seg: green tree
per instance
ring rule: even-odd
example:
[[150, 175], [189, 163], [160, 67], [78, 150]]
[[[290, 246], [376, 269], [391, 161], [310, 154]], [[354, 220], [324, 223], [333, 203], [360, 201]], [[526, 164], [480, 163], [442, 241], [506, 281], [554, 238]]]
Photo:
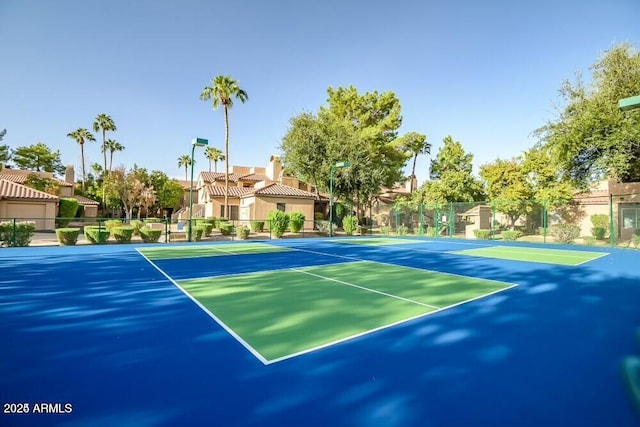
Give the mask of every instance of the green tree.
[[439, 150], [436, 158], [431, 161], [430, 181], [425, 182], [420, 190], [422, 194], [417, 196], [428, 202], [470, 202], [483, 200], [486, 196], [481, 183], [472, 173], [472, 165], [473, 157], [472, 153], [466, 153], [459, 141], [454, 141], [451, 136], [446, 136], [443, 140], [443, 145]]
[[110, 155], [109, 162], [108, 171], [111, 172], [114, 153], [122, 151], [126, 148], [125, 147], [116, 141], [112, 139], [108, 139], [103, 147], [103, 149], [109, 151]]
[[12, 154], [13, 161], [19, 169], [37, 171], [42, 171], [51, 172], [60, 175], [64, 174], [66, 168], [62, 165], [60, 157], [61, 155], [59, 150], [53, 151], [46, 145], [42, 142], [29, 146], [24, 146], [16, 148]]
[[305, 112], [291, 119], [289, 128], [281, 144], [285, 166], [302, 179], [315, 185], [318, 190], [329, 190], [332, 166], [337, 162], [346, 161], [351, 163], [350, 168], [334, 170], [334, 193], [337, 199], [354, 200], [359, 217], [362, 213], [361, 207], [365, 206], [378, 192], [382, 185], [391, 186], [402, 178], [404, 167], [409, 156], [402, 146], [402, 140], [397, 137], [397, 131], [402, 122], [400, 102], [393, 92], [359, 94], [353, 86], [348, 88], [328, 89], [328, 105], [321, 107], [317, 115]]
[[213, 160], [214, 164], [214, 172], [218, 173], [217, 172], [217, 162], [220, 161], [225, 160], [225, 157], [222, 151], [217, 148], [213, 147], [207, 147], [205, 150], [205, 157], [208, 159], [209, 163], [209, 172], [211, 172], [211, 163]]
[[25, 181], [24, 185], [31, 188], [54, 195], [60, 195], [60, 186], [57, 181], [49, 178], [43, 177], [37, 174], [33, 173], [28, 175]]
[[233, 105], [234, 98], [244, 103], [248, 100], [248, 96], [246, 92], [240, 88], [237, 81], [229, 76], [219, 75], [211, 80], [211, 86], [206, 86], [199, 97], [203, 101], [207, 101], [212, 100], [213, 109], [217, 109], [219, 106], [223, 106], [225, 130], [225, 198], [224, 203], [225, 207], [224, 211], [226, 219], [229, 219], [228, 197], [229, 177], [229, 126], [228, 111]]
[[80, 145], [81, 153], [82, 179], [82, 190], [84, 191], [86, 187], [85, 186], [86, 175], [85, 170], [85, 166], [84, 145], [86, 141], [95, 141], [95, 137], [85, 128], [79, 128], [67, 134], [67, 138], [68, 137], [76, 141]]
[[[427, 136], [425, 135], [414, 132], [410, 132], [402, 137], [400, 146], [413, 156], [413, 161], [411, 173], [411, 178], [415, 177], [416, 164], [418, 155], [423, 154], [430, 154], [431, 144], [427, 140]], [[415, 190], [413, 186], [414, 182], [412, 178], [411, 192]]]
[[496, 209], [500, 212], [504, 213], [509, 218], [511, 227], [513, 227], [518, 219], [523, 215], [531, 212], [533, 208], [531, 200], [534, 196], [534, 190], [527, 179], [527, 175], [519, 159], [514, 158], [510, 160], [504, 160], [498, 159], [493, 162], [481, 166], [480, 171], [481, 178], [485, 180], [488, 197], [492, 200], [497, 201], [496, 205]]
[[561, 86], [560, 93], [564, 106], [558, 113], [558, 117], [535, 132], [547, 148], [551, 149], [563, 170], [577, 185], [584, 187], [592, 182], [606, 177], [615, 178], [621, 181], [640, 181], [640, 110], [621, 112], [618, 108], [619, 99], [640, 94], [640, 52], [628, 43], [622, 43], [611, 48], [591, 67], [592, 81], [587, 86], [578, 73], [574, 82], [567, 80]]
[[[10, 159], [10, 153], [9, 146], [7, 145], [0, 145], [0, 171], [4, 166]], [[6, 129], [3, 129], [0, 133], [0, 140], [1, 142], [3, 138], [6, 134]]]
[[[192, 160], [190, 155], [183, 155], [178, 158], [178, 166], [180, 167], [184, 167], [185, 169], [185, 181], [189, 181], [188, 173], [188, 169], [191, 165], [192, 164]], [[195, 159], [193, 159], [193, 163], [195, 164]]]
[[522, 161], [522, 168], [527, 180], [533, 192], [533, 198], [540, 201], [545, 201], [548, 207], [560, 207], [566, 205], [569, 201], [573, 199], [575, 188], [568, 176], [562, 172], [551, 152], [547, 147], [538, 144], [525, 152]]
[[106, 173], [107, 170], [106, 141], [106, 132], [109, 131], [113, 132], [117, 130], [115, 123], [111, 117], [104, 113], [100, 113], [95, 119], [93, 124], [93, 128], [94, 132], [102, 131], [102, 140], [101, 151], [103, 154], [103, 169]]
[[180, 203], [184, 194], [184, 190], [178, 181], [174, 179], [169, 179], [165, 173], [161, 171], [152, 171], [149, 177], [149, 183], [155, 190], [157, 199], [155, 205], [157, 211], [167, 208], [176, 208]]

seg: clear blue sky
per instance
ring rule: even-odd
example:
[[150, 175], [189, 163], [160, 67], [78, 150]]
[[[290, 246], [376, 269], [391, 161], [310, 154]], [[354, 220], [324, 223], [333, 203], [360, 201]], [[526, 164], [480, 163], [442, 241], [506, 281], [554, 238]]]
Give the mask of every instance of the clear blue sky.
[[[161, 170], [173, 177], [184, 177], [184, 170], [177, 167], [177, 157], [190, 153], [190, 140], [197, 136], [222, 149], [224, 138], [223, 114], [198, 98], [213, 76], [231, 74], [250, 95], [247, 104], [236, 104], [231, 112], [230, 164], [265, 166], [271, 154], [276, 154], [291, 117], [305, 111], [315, 111], [326, 102], [326, 88], [353, 85], [360, 91], [393, 91], [400, 99], [404, 118], [401, 133], [412, 131], [428, 134], [433, 156], [448, 133], [474, 155], [475, 167], [495, 159], [516, 156], [536, 142], [530, 133], [555, 115], [554, 106], [562, 80], [581, 70], [588, 77], [588, 67], [612, 44], [628, 40], [637, 47], [640, 41], [639, 0], [542, 0], [358, 1], [242, 0], [232, 1], [198, 0], [173, 1], [157, 0], [1, 0], [0, 5], [0, 129], [8, 129], [3, 142], [12, 148], [41, 142], [61, 151], [63, 164], [73, 163], [80, 177], [80, 147], [65, 135], [78, 127], [90, 128], [96, 114], [107, 113], [114, 119], [119, 131], [109, 135], [127, 148], [116, 156], [113, 164]], [[93, 162], [102, 163], [98, 142], [86, 146], [87, 168]], [[417, 175], [421, 182], [428, 177], [428, 156], [419, 157]], [[196, 171], [209, 168], [202, 153], [196, 155]]]

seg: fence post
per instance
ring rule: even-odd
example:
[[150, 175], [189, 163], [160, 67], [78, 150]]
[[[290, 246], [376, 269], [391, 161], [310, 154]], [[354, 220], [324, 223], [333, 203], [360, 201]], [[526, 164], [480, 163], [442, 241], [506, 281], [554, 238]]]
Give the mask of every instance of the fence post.
[[548, 200], [543, 200], [543, 219], [542, 223], [543, 227], [543, 243], [547, 243], [548, 222]]
[[168, 233], [169, 231], [170, 217], [165, 217], [164, 223], [165, 229], [165, 243], [168, 243], [168, 237], [169, 239]]
[[16, 247], [16, 237], [17, 231], [16, 218], [13, 218], [13, 225], [12, 240], [12, 247]]
[[453, 238], [455, 233], [455, 220], [454, 215], [453, 202], [450, 202], [449, 217], [449, 238]]
[[609, 198], [609, 205], [610, 227], [610, 246], [615, 246], [615, 230], [613, 212], [613, 194], [610, 193]]
[[492, 214], [490, 226], [490, 240], [493, 240], [495, 232], [494, 229], [496, 221], [496, 204], [495, 200], [492, 200]]
[[421, 202], [419, 205], [419, 235], [422, 236], [424, 235], [424, 222], [423, 209], [423, 205]]

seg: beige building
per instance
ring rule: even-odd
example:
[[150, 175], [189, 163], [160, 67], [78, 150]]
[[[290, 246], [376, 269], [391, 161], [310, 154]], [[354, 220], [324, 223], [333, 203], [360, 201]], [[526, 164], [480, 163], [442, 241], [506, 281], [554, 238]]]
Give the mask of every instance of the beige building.
[[30, 188], [15, 182], [0, 178], [0, 221], [13, 220], [35, 222], [36, 230], [51, 230], [55, 229], [55, 219], [57, 212], [58, 202], [59, 198], [57, 196]]
[[[302, 212], [307, 220], [314, 220], [314, 209], [320, 209], [325, 199], [314, 194], [315, 188], [286, 173], [278, 156], [271, 156], [267, 167], [232, 166], [228, 177], [229, 187], [228, 193], [229, 219], [247, 222], [253, 220], [265, 220], [269, 212], [277, 209], [287, 212]], [[194, 186], [194, 197], [192, 217], [219, 218], [225, 217], [225, 173], [217, 172], [200, 172]], [[174, 219], [185, 220], [189, 218], [189, 200], [184, 207], [174, 215]], [[313, 222], [308, 222], [310, 228]]]

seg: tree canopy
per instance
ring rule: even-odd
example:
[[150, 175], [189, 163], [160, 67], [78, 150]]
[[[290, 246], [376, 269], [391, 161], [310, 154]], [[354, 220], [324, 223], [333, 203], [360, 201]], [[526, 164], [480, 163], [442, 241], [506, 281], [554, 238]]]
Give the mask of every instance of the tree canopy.
[[19, 169], [37, 171], [44, 171], [54, 173], [58, 175], [63, 175], [66, 169], [61, 162], [61, 155], [59, 150], [53, 151], [43, 143], [40, 142], [30, 146], [22, 146], [15, 149], [12, 154], [12, 160]]
[[436, 156], [431, 162], [430, 181], [425, 182], [420, 189], [419, 199], [429, 202], [464, 202], [481, 201], [485, 199], [485, 193], [481, 182], [472, 175], [472, 168], [473, 154], [466, 153], [461, 143], [453, 140], [452, 136], [446, 136], [443, 140], [443, 145], [439, 150]]
[[[363, 205], [371, 200], [383, 185], [391, 186], [402, 178], [404, 167], [410, 155], [402, 145], [397, 133], [402, 121], [400, 102], [393, 92], [368, 92], [360, 95], [356, 88], [328, 88], [328, 105], [320, 107], [317, 113], [304, 112], [291, 119], [289, 128], [283, 139], [280, 147], [285, 167], [304, 180], [313, 184], [320, 190], [329, 190], [332, 168], [334, 173], [334, 194], [338, 197], [347, 200], [355, 200], [357, 205]], [[347, 160], [352, 165], [348, 168], [334, 169], [334, 164]]]
[[623, 181], [640, 181], [640, 110], [622, 112], [618, 108], [619, 99], [640, 94], [640, 52], [628, 43], [622, 43], [605, 52], [599, 60], [590, 68], [592, 72], [592, 81], [587, 85], [578, 73], [574, 82], [566, 80], [560, 89], [561, 98], [564, 104], [557, 117], [535, 132], [557, 160], [564, 171], [578, 186], [585, 186], [594, 181], [604, 178], [613, 178]]

